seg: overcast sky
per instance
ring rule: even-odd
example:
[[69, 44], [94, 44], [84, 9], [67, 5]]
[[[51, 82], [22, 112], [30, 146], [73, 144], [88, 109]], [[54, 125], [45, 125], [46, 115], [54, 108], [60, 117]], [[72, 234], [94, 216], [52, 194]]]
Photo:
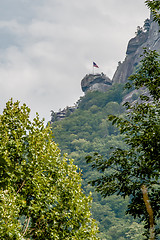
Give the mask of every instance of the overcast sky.
[[87, 74], [92, 72], [92, 62], [95, 61], [99, 66], [98, 72], [103, 72], [111, 78], [115, 72], [118, 62], [124, 60], [127, 46], [129, 39], [135, 36], [135, 32], [138, 25], [142, 26], [145, 19], [149, 17], [149, 11], [145, 5], [143, 0], [13, 0], [0, 0], [0, 112], [1, 114], [6, 102], [12, 97], [14, 100], [18, 100], [22, 103], [26, 103], [32, 110], [31, 117], [37, 112], [40, 114], [40, 118], [44, 117], [48, 122], [50, 119], [50, 110], [57, 111], [67, 106], [71, 106], [83, 95], [80, 84], [83, 77]]

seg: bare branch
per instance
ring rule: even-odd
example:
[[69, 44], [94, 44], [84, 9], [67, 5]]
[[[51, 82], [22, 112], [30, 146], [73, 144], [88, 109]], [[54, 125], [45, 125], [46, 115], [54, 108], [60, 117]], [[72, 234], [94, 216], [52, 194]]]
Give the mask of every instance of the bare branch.
[[23, 234], [23, 237], [26, 233], [30, 222], [31, 217], [29, 217], [27, 222], [25, 230]]
[[21, 190], [25, 183], [25, 180], [24, 180], [21, 185], [17, 192], [16, 191], [17, 195]]

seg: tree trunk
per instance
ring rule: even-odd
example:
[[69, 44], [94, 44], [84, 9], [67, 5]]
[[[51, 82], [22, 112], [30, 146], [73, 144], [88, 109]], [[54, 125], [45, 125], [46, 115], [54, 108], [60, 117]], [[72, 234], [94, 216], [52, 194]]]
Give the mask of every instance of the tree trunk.
[[143, 194], [143, 198], [146, 208], [147, 211], [149, 216], [150, 230], [150, 235], [149, 240], [155, 240], [155, 234], [154, 221], [154, 217], [152, 207], [151, 207], [148, 195], [147, 188], [145, 185], [142, 185], [141, 188], [141, 190]]

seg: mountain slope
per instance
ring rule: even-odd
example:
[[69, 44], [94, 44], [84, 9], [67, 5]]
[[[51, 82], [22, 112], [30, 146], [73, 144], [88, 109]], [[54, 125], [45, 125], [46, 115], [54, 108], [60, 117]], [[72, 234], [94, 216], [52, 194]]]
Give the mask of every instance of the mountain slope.
[[[134, 101], [137, 97], [138, 92], [127, 93], [129, 92], [123, 90], [124, 83], [126, 82], [128, 77], [135, 71], [138, 66], [144, 46], [145, 47], [152, 50], [154, 49], [160, 51], [160, 34], [158, 24], [153, 22], [152, 15], [147, 27], [143, 29], [139, 28], [136, 37], [131, 39], [128, 44], [125, 61], [120, 63], [112, 79], [112, 84], [104, 91], [98, 92], [97, 83], [101, 90], [103, 90], [100, 85], [100, 81], [94, 79], [88, 82], [89, 85], [83, 83], [84, 90], [88, 89], [83, 97], [78, 100], [77, 107], [67, 112], [68, 113], [57, 121], [55, 116], [52, 126], [53, 133], [55, 140], [59, 145], [62, 152], [67, 152], [69, 156], [75, 160], [75, 162], [82, 171], [83, 184], [83, 188], [86, 193], [92, 192], [93, 199], [92, 210], [93, 216], [98, 222], [100, 230], [100, 235], [101, 239], [119, 240], [130, 239], [140, 240], [144, 238], [141, 235], [143, 226], [134, 221], [132, 218], [125, 215], [127, 203], [130, 199], [125, 199], [115, 196], [108, 197], [104, 199], [97, 193], [94, 190], [88, 183], [92, 179], [99, 174], [86, 164], [85, 156], [97, 152], [105, 158], [109, 155], [112, 147], [118, 147], [125, 148], [122, 137], [119, 134], [118, 130], [114, 128], [108, 120], [108, 114], [120, 115], [125, 114], [122, 104], [125, 98]], [[96, 87], [91, 85], [96, 83]]]
[[[78, 108], [69, 116], [60, 121], [55, 121], [52, 125], [52, 129], [55, 140], [58, 143], [61, 150], [68, 153], [69, 157], [73, 158], [78, 166], [82, 170], [83, 188], [87, 195], [91, 190], [93, 199], [92, 210], [93, 217], [97, 220], [100, 230], [100, 235], [101, 239], [130, 239], [127, 234], [131, 231], [132, 225], [136, 224], [131, 217], [125, 215], [126, 207], [129, 199], [122, 199], [121, 197], [113, 196], [103, 199], [99, 194], [94, 191], [94, 188], [87, 183], [94, 178], [98, 173], [95, 171], [87, 164], [85, 159], [86, 155], [97, 152], [105, 157], [107, 157], [110, 152], [110, 148], [115, 146], [120, 147], [124, 147], [124, 144], [119, 133], [108, 120], [108, 114], [116, 114], [118, 115], [123, 114], [124, 109], [120, 104], [125, 94], [126, 94], [123, 89], [123, 85], [118, 84], [111, 87], [109, 91], [104, 93], [98, 92], [89, 92], [79, 101]], [[137, 226], [141, 229], [141, 225]]]

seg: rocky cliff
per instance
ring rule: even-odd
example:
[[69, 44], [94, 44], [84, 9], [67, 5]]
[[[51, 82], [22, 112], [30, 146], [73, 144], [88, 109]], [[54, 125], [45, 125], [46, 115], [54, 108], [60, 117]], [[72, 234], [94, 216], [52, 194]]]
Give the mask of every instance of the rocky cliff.
[[112, 81], [105, 75], [103, 73], [94, 75], [93, 74], [89, 74], [84, 77], [81, 82], [81, 87], [83, 92], [92, 91], [96, 90], [99, 91], [103, 92], [107, 91], [110, 86], [115, 83], [125, 83], [130, 75], [134, 72], [142, 57], [143, 52], [145, 47], [146, 48], [151, 50], [155, 50], [160, 51], [160, 29], [159, 24], [155, 22], [154, 23], [153, 18], [151, 14], [150, 19], [146, 19], [144, 22], [144, 26], [142, 27], [138, 27], [137, 29], [136, 36], [133, 38], [129, 40], [126, 52], [126, 56], [123, 62], [118, 62], [118, 66], [112, 79]]
[[154, 22], [152, 17], [152, 15], [148, 21], [148, 25], [147, 29], [143, 30], [143, 29], [137, 33], [136, 37], [132, 38], [129, 42], [127, 47], [126, 56], [125, 60], [121, 63], [119, 62], [117, 69], [112, 79], [113, 83], [121, 83], [126, 82], [128, 78], [134, 71], [140, 60], [143, 53], [143, 49], [146, 48], [152, 50], [160, 50], [160, 29], [158, 24]]
[[[135, 37], [129, 40], [126, 52], [126, 56], [123, 62], [119, 62], [116, 70], [112, 80], [108, 78], [105, 74], [101, 73], [102, 74], [88, 74], [82, 79], [81, 84], [82, 91], [85, 93], [89, 91], [96, 91], [105, 92], [115, 83], [125, 83], [130, 75], [133, 73], [139, 63], [141, 59], [141, 55], [143, 54], [143, 49], [146, 48], [152, 50], [156, 50], [160, 52], [160, 28], [158, 24], [154, 22], [152, 16], [145, 22], [143, 28], [138, 29]], [[57, 112], [52, 111], [51, 118], [51, 122], [58, 121], [63, 119], [74, 112], [77, 106], [72, 107], [68, 107], [64, 109]], [[130, 101], [132, 102], [138, 98], [139, 93], [136, 89], [124, 97], [123, 102]]]

